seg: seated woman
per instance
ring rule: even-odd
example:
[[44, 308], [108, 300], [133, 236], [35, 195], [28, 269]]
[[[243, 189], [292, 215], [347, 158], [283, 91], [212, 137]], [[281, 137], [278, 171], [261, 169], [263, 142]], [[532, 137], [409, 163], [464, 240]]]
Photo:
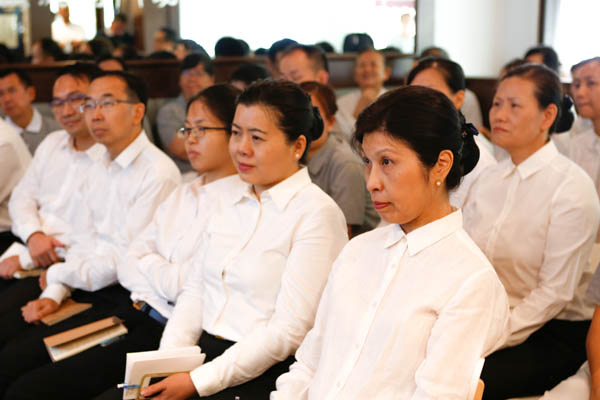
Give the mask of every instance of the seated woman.
[[487, 357], [482, 376], [486, 386], [484, 398], [491, 399], [539, 395], [576, 371], [585, 359], [585, 338], [594, 308], [583, 300], [587, 281], [582, 278], [600, 221], [600, 205], [593, 183], [577, 165], [560, 154], [549, 137], [561, 117], [561, 84], [557, 75], [546, 66], [527, 64], [510, 70], [499, 82], [490, 112], [491, 134], [493, 142], [506, 150], [511, 157], [485, 170], [474, 186], [465, 208], [465, 228], [490, 260], [508, 293], [511, 308], [510, 335], [500, 350]]
[[324, 123], [323, 133], [318, 139], [312, 142], [307, 154], [307, 165], [309, 174], [313, 182], [334, 199], [344, 213], [348, 227], [349, 238], [377, 227], [379, 218], [373, 206], [370, 195], [366, 187], [364, 177], [364, 167], [351, 149], [348, 143], [335, 136], [330, 134], [335, 123], [337, 108], [335, 94], [333, 90], [327, 85], [312, 81], [301, 83], [301, 88], [310, 95], [313, 106], [318, 108]]
[[207, 356], [205, 364], [188, 373], [176, 374], [143, 390], [143, 396], [158, 394], [155, 399], [184, 399], [196, 394], [208, 399], [232, 399], [237, 395], [244, 399], [266, 399], [275, 386], [275, 379], [289, 367], [292, 355], [313, 323], [318, 303], [333, 261], [347, 241], [346, 223], [340, 209], [331, 198], [311, 182], [307, 169], [302, 166], [311, 142], [322, 134], [323, 126], [319, 113], [312, 106], [309, 96], [297, 85], [288, 81], [261, 81], [252, 85], [240, 96], [233, 123], [230, 153], [240, 175], [225, 179], [212, 205], [207, 211], [211, 216], [205, 231], [206, 239], [198, 249], [199, 261], [194, 267], [193, 276], [186, 281], [161, 339], [161, 349], [198, 344]]
[[449, 204], [448, 194], [477, 163], [477, 153], [472, 134], [466, 132], [455, 107], [442, 93], [426, 88], [409, 86], [385, 94], [358, 117], [354, 139], [361, 149], [366, 165], [367, 185], [379, 215], [391, 225], [357, 236], [343, 250], [334, 265], [318, 309], [315, 323], [296, 353], [296, 361], [288, 373], [277, 379], [277, 390], [270, 399], [387, 399], [391, 398], [466, 399], [479, 378], [478, 361], [502, 340], [508, 317], [508, 303], [506, 294], [492, 266], [462, 228], [462, 213]]
[[[460, 110], [463, 105], [465, 94], [465, 79], [463, 71], [460, 65], [452, 61], [446, 59], [433, 57], [426, 57], [419, 62], [410, 72], [407, 78], [407, 84], [428, 87], [440, 91], [450, 99], [455, 107]], [[475, 168], [469, 173], [465, 177], [459, 187], [450, 194], [450, 203], [454, 206], [462, 208], [466, 202], [472, 186], [487, 167], [497, 164], [495, 160], [484, 143], [486, 139], [478, 136], [474, 137], [480, 152], [479, 160]]]
[[[40, 325], [29, 328], [23, 336], [8, 343], [0, 352], [0, 397], [9, 399], [24, 398], [92, 398], [123, 379], [126, 352], [152, 350], [158, 346], [165, 322], [170, 316], [177, 295], [192, 269], [198, 241], [202, 238], [202, 231], [208, 216], [206, 212], [206, 189], [236, 172], [228, 150], [229, 136], [239, 90], [230, 85], [214, 85], [194, 96], [188, 105], [185, 126], [181, 131], [191, 164], [200, 176], [193, 182], [179, 186], [158, 208], [150, 223], [130, 245], [116, 271], [94, 270], [99, 274], [117, 274], [119, 282], [127, 291], [117, 285], [94, 291], [74, 290], [73, 297], [78, 301], [95, 303], [93, 308], [51, 327]], [[52, 363], [42, 343], [44, 337], [115, 314], [123, 320], [129, 332], [122, 340], [110, 346], [94, 348], [57, 363]], [[25, 313], [26, 320], [33, 315]], [[135, 302], [138, 309], [134, 308], [131, 301]]]

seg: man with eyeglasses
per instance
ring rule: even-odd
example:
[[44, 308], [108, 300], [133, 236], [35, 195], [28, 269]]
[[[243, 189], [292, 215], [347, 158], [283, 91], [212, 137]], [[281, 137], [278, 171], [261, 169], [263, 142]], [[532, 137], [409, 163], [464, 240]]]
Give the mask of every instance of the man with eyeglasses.
[[12, 68], [0, 70], [0, 108], [6, 117], [6, 121], [20, 134], [27, 145], [32, 155], [38, 146], [48, 133], [60, 129], [60, 125], [53, 118], [42, 115], [32, 104], [35, 98], [36, 91], [29, 76], [21, 70]]
[[[24, 176], [15, 187], [12, 193], [8, 208], [12, 222], [12, 230], [26, 245], [15, 244], [0, 263], [1, 287], [11, 283], [14, 275], [19, 271], [46, 267], [58, 261], [65, 245], [71, 245], [73, 232], [86, 230], [88, 219], [87, 207], [82, 207], [81, 189], [88, 170], [102, 150], [101, 146], [95, 144], [79, 108], [85, 99], [91, 78], [99, 69], [93, 65], [80, 63], [65, 67], [59, 71], [53, 87], [53, 98], [50, 104], [56, 119], [64, 129], [49, 133], [41, 144]], [[36, 279], [25, 279], [11, 286], [8, 293], [3, 293], [0, 302], [0, 313], [21, 305], [40, 294], [40, 289]]]
[[[103, 145], [103, 150], [88, 172], [82, 192], [82, 206], [90, 210], [90, 231], [66, 249], [64, 261], [53, 264], [39, 280], [43, 290], [39, 299], [31, 301], [22, 308], [22, 317], [11, 311], [0, 317], [0, 398], [65, 398], [52, 390], [65, 390], [80, 395], [82, 390], [92, 390], [94, 379], [87, 369], [72, 364], [68, 374], [57, 373], [54, 367], [65, 362], [53, 364], [41, 343], [44, 337], [116, 314], [116, 310], [125, 307], [133, 308], [128, 291], [118, 284], [117, 269], [128, 267], [120, 264], [129, 244], [150, 222], [157, 207], [180, 182], [181, 176], [174, 163], [149, 141], [142, 128], [147, 98], [143, 81], [139, 77], [120, 71], [106, 71], [93, 78], [80, 109], [93, 138]], [[93, 303], [93, 308], [50, 327], [36, 324], [45, 316], [55, 311], [69, 295], [78, 302]], [[25, 382], [29, 371], [34, 373], [35, 386]], [[124, 321], [129, 328], [138, 322], [132, 317]], [[35, 372], [41, 370], [43, 366], [49, 370], [37, 376]], [[106, 351], [116, 351], [119, 346], [109, 346]], [[69, 389], [60, 385], [67, 380]], [[139, 318], [147, 316], [140, 311]]]
[[187, 103], [191, 98], [202, 90], [214, 84], [214, 75], [212, 63], [208, 56], [194, 53], [185, 57], [180, 66], [180, 72], [179, 85], [182, 93], [173, 101], [166, 104], [159, 109], [157, 116], [157, 127], [162, 147], [177, 165], [182, 173], [193, 171], [188, 159], [184, 144], [184, 140], [176, 135], [177, 131], [184, 125]]

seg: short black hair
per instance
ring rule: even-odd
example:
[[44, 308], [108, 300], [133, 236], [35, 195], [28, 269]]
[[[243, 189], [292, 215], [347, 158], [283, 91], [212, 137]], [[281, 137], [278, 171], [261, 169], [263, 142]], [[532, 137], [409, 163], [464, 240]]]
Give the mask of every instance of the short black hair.
[[123, 71], [101, 71], [91, 80], [93, 81], [100, 78], [109, 77], [115, 77], [122, 80], [126, 86], [126, 90], [129, 100], [143, 103], [146, 108], [147, 106], [148, 97], [147, 92], [147, 88], [145, 83], [139, 76]]
[[199, 65], [203, 66], [205, 72], [211, 76], [215, 75], [214, 74], [214, 70], [212, 60], [206, 55], [199, 53], [193, 53], [188, 55], [181, 61], [180, 68], [180, 72], [182, 72], [194, 68]]
[[112, 54], [113, 46], [111, 41], [103, 37], [97, 37], [87, 42], [90, 48], [93, 55], [95, 59], [102, 57], [110, 56]]
[[210, 111], [210, 112], [226, 126], [230, 135], [231, 131], [231, 127], [236, 109], [237, 100], [242, 91], [235, 87], [229, 84], [218, 84], [209, 87], [201, 91], [190, 99], [187, 105], [186, 114], [193, 103], [200, 100]]
[[176, 57], [172, 52], [163, 50], [159, 50], [159, 51], [154, 52], [147, 56], [147, 59], [164, 60], [172, 59], [176, 59]]
[[366, 33], [351, 33], [345, 36], [343, 44], [343, 53], [354, 52], [358, 52], [367, 48], [374, 48], [374, 43], [372, 38]]
[[579, 63], [573, 65], [570, 70], [572, 74], [575, 70], [576, 70], [582, 67], [587, 64], [592, 62], [596, 62], [600, 63], [600, 57], [597, 56], [597, 57], [590, 58], [579, 62]]
[[163, 32], [165, 36], [165, 40], [168, 42], [172, 42], [174, 43], [178, 40], [178, 36], [176, 32], [172, 29], [168, 27], [163, 27], [159, 28], [159, 31]]
[[561, 64], [559, 60], [558, 55], [555, 50], [551, 47], [547, 46], [536, 46], [527, 50], [524, 59], [532, 55], [538, 54], [542, 55], [543, 64], [554, 71], [558, 72]]
[[216, 42], [214, 50], [215, 52], [215, 57], [230, 57], [235, 56], [244, 57], [248, 55], [249, 51], [248, 45], [238, 39], [231, 37], [222, 37]]
[[287, 38], [285, 38], [278, 41], [274, 42], [268, 50], [268, 56], [271, 62], [274, 63], [277, 61], [277, 54], [283, 51], [287, 48], [293, 45], [297, 45], [299, 43], [294, 40]]
[[[306, 92], [310, 95], [314, 95], [321, 103], [324, 109], [320, 111], [327, 119], [331, 118], [335, 115], [338, 110], [335, 93], [333, 89], [329, 85], [323, 84], [319, 82], [313, 81], [308, 81], [306, 82], [300, 83], [300, 87]], [[315, 104], [312, 105], [316, 106]]]
[[322, 49], [314, 45], [309, 45], [295, 44], [297, 45], [292, 45], [286, 48], [283, 52], [282, 58], [297, 51], [303, 52], [311, 61], [313, 66], [313, 71], [318, 72], [324, 70], [329, 73], [328, 59]]
[[105, 56], [97, 58], [96, 60], [96, 64], [98, 65], [103, 62], [106, 61], [111, 61], [109, 60], [115, 61], [120, 64], [123, 70], [124, 71], [128, 70], [123, 59], [119, 57], [115, 57], [111, 55], [105, 55]]
[[434, 69], [440, 73], [449, 89], [454, 93], [455, 93], [466, 88], [465, 77], [462, 67], [457, 63], [450, 60], [438, 57], [429, 56], [422, 59], [419, 62], [409, 73], [406, 80], [407, 85], [410, 85], [417, 75], [423, 71], [429, 69]]
[[335, 50], [332, 44], [326, 41], [323, 41], [316, 43], [315, 46], [320, 47], [323, 52], [328, 53], [335, 53]]
[[420, 54], [419, 59], [421, 59], [429, 56], [433, 56], [445, 59], [450, 59], [448, 52], [444, 49], [440, 47], [435, 46], [431, 46], [422, 50]]
[[182, 44], [186, 50], [187, 50], [191, 53], [199, 53], [208, 56], [208, 55], [204, 48], [196, 42], [194, 40], [188, 39], [181, 39], [176, 42], [177, 45]]
[[23, 86], [27, 88], [33, 86], [33, 84], [30, 76], [26, 72], [21, 69], [15, 68], [8, 68], [4, 69], [0, 69], [0, 78], [4, 78], [8, 76], [8, 75], [15, 74], [18, 78]]
[[56, 76], [56, 80], [57, 79], [64, 75], [69, 75], [77, 79], [85, 79], [90, 81], [97, 75], [101, 72], [101, 71], [96, 64], [85, 62], [77, 62], [73, 64], [63, 67], [59, 70]]
[[356, 124], [356, 130], [353, 137], [353, 145], [360, 150], [365, 136], [378, 131], [383, 132], [391, 138], [401, 141], [409, 146], [418, 156], [423, 165], [427, 168], [433, 167], [437, 162], [440, 152], [444, 150], [450, 150], [454, 157], [454, 162], [446, 178], [445, 185], [449, 192], [460, 184], [461, 178], [473, 169], [479, 160], [479, 149], [473, 138], [473, 132], [470, 128], [468, 133], [464, 118], [444, 94], [436, 90], [419, 86], [406, 86], [401, 88], [385, 93], [359, 114]]
[[244, 63], [237, 68], [232, 74], [231, 81], [239, 81], [243, 82], [247, 85], [249, 85], [255, 81], [268, 78], [268, 74], [267, 70], [261, 65], [253, 63]]
[[56, 61], [60, 61], [64, 59], [65, 55], [63, 51], [57, 42], [48, 37], [43, 37], [45, 38], [40, 39], [36, 42], [40, 44], [41, 50], [46, 57], [52, 57]]

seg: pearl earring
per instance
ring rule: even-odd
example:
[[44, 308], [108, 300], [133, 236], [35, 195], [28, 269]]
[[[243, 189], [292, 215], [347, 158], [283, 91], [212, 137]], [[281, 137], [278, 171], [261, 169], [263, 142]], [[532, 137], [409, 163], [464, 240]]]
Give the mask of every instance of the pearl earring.
[[438, 187], [442, 185], [441, 184], [442, 182], [438, 180], [437, 182], [436, 180], [436, 184]]
[[295, 156], [297, 159], [300, 157], [300, 154], [296, 153]]

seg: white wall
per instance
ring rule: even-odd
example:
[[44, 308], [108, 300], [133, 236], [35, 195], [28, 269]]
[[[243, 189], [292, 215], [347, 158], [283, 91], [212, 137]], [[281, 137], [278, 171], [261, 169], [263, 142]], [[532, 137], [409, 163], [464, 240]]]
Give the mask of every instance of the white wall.
[[537, 43], [537, 36], [539, 5], [539, 0], [435, 0], [434, 11], [434, 44], [447, 50], [452, 58], [461, 64], [467, 76], [476, 77], [495, 77], [505, 63], [517, 57], [522, 57], [526, 50]]

